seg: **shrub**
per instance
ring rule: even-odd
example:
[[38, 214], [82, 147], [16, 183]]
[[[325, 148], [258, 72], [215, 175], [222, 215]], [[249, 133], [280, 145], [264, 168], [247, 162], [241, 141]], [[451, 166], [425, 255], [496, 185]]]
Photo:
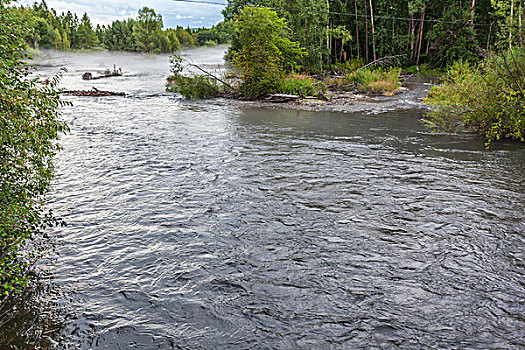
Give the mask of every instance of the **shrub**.
[[336, 64], [336, 67], [346, 72], [353, 72], [364, 66], [364, 61], [360, 58], [353, 58], [355, 59], [350, 59], [343, 63], [340, 63]]
[[197, 75], [193, 74], [189, 76], [181, 75], [184, 68], [183, 60], [180, 56], [175, 54], [170, 57], [172, 75], [167, 78], [167, 82], [166, 91], [171, 92], [178, 93], [189, 99], [196, 98], [205, 98], [216, 97], [223, 89], [217, 82], [217, 80], [207, 75]]
[[215, 80], [207, 76], [201, 75], [186, 76], [178, 75], [173, 75], [168, 78], [167, 91], [171, 92], [178, 93], [189, 99], [198, 98], [209, 98], [218, 96], [221, 91], [220, 87]]
[[51, 213], [46, 213], [43, 207], [43, 197], [49, 188], [50, 182], [53, 176], [53, 156], [59, 148], [56, 141], [60, 133], [66, 131], [66, 127], [59, 119], [59, 107], [66, 104], [59, 99], [57, 86], [59, 77], [52, 78], [49, 85], [39, 86], [36, 79], [29, 79], [29, 70], [23, 62], [26, 45], [22, 40], [24, 36], [24, 26], [13, 12], [0, 1], [0, 83], [0, 300], [27, 285], [27, 270], [36, 251], [24, 249], [31, 238], [42, 237], [46, 228], [58, 223]]
[[478, 132], [487, 138], [487, 148], [492, 141], [504, 138], [508, 138], [524, 141], [525, 133], [525, 52], [521, 50], [505, 52], [499, 56], [491, 56], [476, 67], [459, 61], [454, 64], [447, 70], [446, 80], [442, 85], [432, 88], [424, 102], [437, 108], [427, 114], [425, 121], [429, 126], [439, 131], [451, 132], [457, 131], [459, 127]]
[[427, 64], [426, 63], [418, 66], [412, 66], [408, 67], [404, 70], [406, 73], [416, 75], [422, 77], [438, 77], [442, 75], [442, 72], [438, 69], [433, 68]]

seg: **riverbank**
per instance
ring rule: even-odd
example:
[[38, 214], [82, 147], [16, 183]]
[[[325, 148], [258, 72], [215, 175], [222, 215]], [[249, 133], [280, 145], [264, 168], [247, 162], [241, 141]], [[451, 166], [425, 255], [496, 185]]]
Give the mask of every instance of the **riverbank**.
[[284, 109], [301, 111], [320, 112], [351, 113], [379, 114], [399, 110], [427, 110], [428, 106], [424, 105], [422, 101], [426, 96], [429, 90], [434, 86], [435, 82], [431, 79], [419, 77], [412, 77], [404, 83], [399, 92], [393, 96], [371, 95], [354, 91], [346, 92], [334, 92], [328, 96], [328, 100], [316, 99], [298, 99], [286, 102], [273, 102], [262, 99], [258, 100], [247, 100], [227, 98], [218, 98], [198, 100], [191, 101], [192, 103], [201, 104], [208, 104], [220, 106], [254, 107], [272, 109]]

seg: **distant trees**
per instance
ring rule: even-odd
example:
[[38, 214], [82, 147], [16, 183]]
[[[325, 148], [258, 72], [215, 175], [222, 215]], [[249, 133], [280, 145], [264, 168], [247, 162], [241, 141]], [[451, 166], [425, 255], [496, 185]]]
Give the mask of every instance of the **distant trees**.
[[171, 44], [165, 42], [163, 48], [162, 38], [165, 36], [162, 30], [163, 25], [162, 16], [156, 14], [154, 10], [147, 7], [145, 7], [138, 11], [139, 16], [133, 28], [133, 35], [136, 41], [138, 51], [148, 52], [157, 51], [161, 51], [162, 47], [165, 51], [163, 52], [169, 52]]
[[133, 33], [133, 29], [135, 26], [136, 21], [133, 19], [129, 19], [125, 21], [114, 21], [111, 26], [101, 28], [103, 35], [103, 43], [108, 50], [115, 51], [134, 51], [137, 46], [136, 43], [136, 39]]
[[140, 10], [136, 19], [118, 20], [108, 25], [98, 25], [94, 28], [88, 14], [84, 13], [81, 19], [69, 12], [58, 15], [54, 9], [48, 7], [44, 0], [30, 7], [14, 7], [13, 9], [25, 22], [31, 30], [25, 34], [25, 40], [32, 48], [38, 48], [62, 50], [89, 49], [97, 47], [103, 48], [113, 51], [126, 51], [156, 53], [170, 53], [178, 51], [182, 47], [223, 44], [231, 41], [233, 30], [233, 21], [224, 21], [211, 28], [202, 28], [195, 30], [179, 26], [174, 29], [163, 29], [162, 15], [157, 14], [153, 8], [144, 7]]
[[[93, 28], [90, 20], [86, 12], [84, 14], [78, 27], [76, 33], [76, 38], [79, 46], [84, 49], [88, 49], [94, 47], [99, 41], [97, 36]], [[67, 35], [67, 31], [64, 31], [64, 35]]]

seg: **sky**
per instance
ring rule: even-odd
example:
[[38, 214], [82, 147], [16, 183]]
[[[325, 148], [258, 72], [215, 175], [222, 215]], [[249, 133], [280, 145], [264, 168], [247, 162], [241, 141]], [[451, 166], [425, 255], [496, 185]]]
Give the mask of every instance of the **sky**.
[[[195, 28], [200, 27], [210, 27], [219, 22], [222, 18], [221, 11], [225, 6], [201, 4], [192, 4], [185, 2], [179, 2], [172, 0], [154, 0], [150, 1], [130, 0], [73, 0], [69, 1], [59, 0], [46, 0], [48, 7], [55, 9], [58, 14], [69, 11], [75, 12], [80, 18], [85, 11], [89, 16], [94, 24], [109, 24], [113, 21], [137, 17], [139, 9], [146, 6], [154, 9], [157, 14], [161, 14], [163, 19], [165, 28], [173, 28], [179, 26]], [[34, 4], [35, 0], [22, 0], [15, 3], [26, 6]], [[213, 0], [213, 2], [220, 3], [227, 3], [227, 0]], [[212, 1], [210, 0], [197, 0], [200, 1]], [[40, 3], [41, 0], [36, 1]]]

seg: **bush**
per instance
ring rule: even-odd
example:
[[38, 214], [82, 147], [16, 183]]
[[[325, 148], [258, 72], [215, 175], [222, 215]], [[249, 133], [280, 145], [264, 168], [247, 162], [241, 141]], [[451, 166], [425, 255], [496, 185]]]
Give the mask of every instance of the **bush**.
[[178, 55], [172, 55], [170, 59], [172, 76], [171, 74], [167, 79], [166, 91], [171, 92], [178, 93], [189, 99], [196, 98], [205, 98], [216, 97], [223, 90], [216, 80], [206, 75], [195, 75], [185, 76], [181, 74], [184, 68], [183, 63], [183, 59]]
[[27, 285], [27, 270], [36, 251], [24, 249], [31, 238], [42, 237], [46, 228], [58, 223], [51, 213], [45, 213], [43, 206], [43, 197], [49, 188], [50, 182], [53, 176], [53, 156], [59, 148], [56, 141], [60, 133], [68, 129], [59, 119], [59, 107], [65, 104], [59, 98], [57, 86], [59, 80], [56, 76], [47, 86], [39, 86], [34, 79], [28, 79], [29, 70], [23, 62], [26, 46], [22, 39], [24, 35], [24, 26], [13, 12], [0, 1], [0, 83], [0, 300]]
[[438, 131], [455, 132], [461, 127], [478, 132], [487, 138], [487, 148], [492, 141], [507, 138], [524, 141], [525, 133], [525, 53], [522, 49], [504, 53], [499, 56], [491, 56], [476, 67], [472, 66], [461, 61], [456, 62], [447, 71], [446, 80], [442, 85], [432, 88], [424, 102], [437, 108], [427, 114], [425, 120], [428, 125]]
[[400, 86], [399, 77], [401, 70], [398, 68], [380, 69], [375, 70], [367, 69], [362, 69], [346, 75], [345, 79], [348, 83], [357, 85], [360, 90], [365, 91], [382, 93], [382, 94], [390, 96], [398, 92]]
[[187, 76], [177, 75], [173, 75], [168, 78], [167, 91], [170, 92], [178, 93], [189, 99], [198, 98], [202, 99], [204, 98], [217, 97], [222, 90], [215, 80], [207, 76], [201, 75]]
[[339, 69], [346, 72], [353, 72], [360, 68], [364, 66], [364, 61], [360, 58], [356, 58], [354, 59], [350, 59], [343, 63], [336, 63], [335, 66]]
[[433, 68], [429, 66], [429, 65], [425, 63], [418, 66], [412, 66], [408, 67], [404, 70], [406, 73], [416, 75], [422, 77], [438, 77], [442, 75], [442, 72], [438, 69]]

